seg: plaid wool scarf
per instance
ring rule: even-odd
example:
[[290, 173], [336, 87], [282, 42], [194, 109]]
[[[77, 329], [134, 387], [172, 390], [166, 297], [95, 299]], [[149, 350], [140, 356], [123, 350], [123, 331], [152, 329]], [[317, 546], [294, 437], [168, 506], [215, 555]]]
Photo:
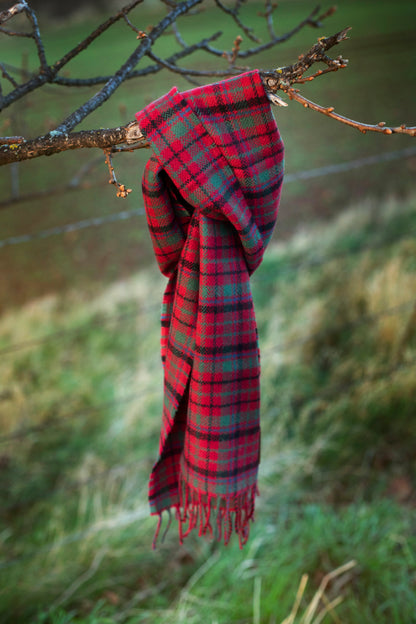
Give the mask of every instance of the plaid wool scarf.
[[227, 80], [181, 93], [175, 88], [136, 115], [141, 130], [150, 143], [154, 153], [145, 167], [143, 191], [148, 224], [159, 269], [169, 279], [163, 299], [161, 349], [164, 366], [164, 404], [159, 456], [150, 478], [149, 497], [152, 514], [159, 514], [159, 530], [162, 510], [175, 509], [179, 524], [180, 542], [193, 528], [227, 543], [233, 531], [238, 534], [241, 546], [248, 540], [249, 521], [253, 519], [260, 448], [259, 408], [260, 404], [259, 379], [260, 370], [257, 332], [249, 276], [259, 266], [275, 225], [283, 176], [283, 146], [260, 75], [254, 71]]

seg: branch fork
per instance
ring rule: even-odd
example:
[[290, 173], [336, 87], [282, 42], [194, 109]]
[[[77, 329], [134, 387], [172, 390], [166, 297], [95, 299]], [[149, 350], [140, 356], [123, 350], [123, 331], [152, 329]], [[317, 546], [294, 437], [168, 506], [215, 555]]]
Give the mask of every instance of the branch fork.
[[[0, 108], [5, 108], [47, 83], [57, 84], [68, 87], [102, 84], [102, 88], [54, 129], [45, 135], [32, 139], [21, 137], [0, 137], [0, 165], [57, 153], [70, 149], [93, 147], [104, 150], [110, 173], [110, 182], [116, 186], [120, 197], [124, 197], [131, 191], [116, 180], [111, 160], [111, 153], [132, 150], [149, 146], [136, 121], [116, 128], [74, 132], [74, 128], [109, 98], [125, 80], [156, 73], [164, 68], [182, 75], [191, 82], [196, 77], [227, 77], [247, 71], [248, 67], [236, 67], [236, 62], [268, 49], [289, 39], [304, 27], [321, 27], [322, 21], [335, 11], [334, 6], [319, 16], [319, 6], [291, 30], [279, 36], [275, 34], [273, 23], [273, 12], [275, 7], [271, 0], [265, 0], [265, 16], [271, 40], [248, 49], [241, 50], [242, 36], [236, 37], [230, 52], [214, 48], [211, 43], [222, 33], [216, 33], [210, 37], [191, 45], [186, 44], [177, 28], [177, 21], [181, 16], [190, 15], [203, 0], [183, 0], [177, 3], [172, 0], [164, 0], [169, 9], [168, 14], [156, 25], [144, 32], [135, 27], [126, 15], [144, 0], [133, 0], [95, 29], [89, 36], [53, 64], [48, 65], [35, 13], [26, 1], [19, 1], [9, 9], [0, 12], [0, 26], [19, 13], [25, 13], [31, 25], [30, 36], [34, 39], [40, 64], [38, 72], [23, 79], [27, 81], [19, 85], [9, 72], [14, 70], [0, 64], [0, 73], [14, 88], [4, 96], [0, 90]], [[327, 55], [328, 50], [347, 39], [350, 28], [346, 28], [331, 36], [319, 38], [309, 51], [298, 56], [298, 60], [291, 65], [260, 71], [268, 95], [272, 103], [281, 106], [288, 105], [278, 94], [279, 90], [286, 94], [289, 99], [340, 122], [356, 128], [364, 133], [370, 131], [386, 134], [404, 134], [416, 137], [416, 127], [408, 127], [404, 124], [389, 128], [384, 122], [367, 124], [349, 119], [335, 112], [333, 107], [319, 105], [307, 99], [295, 86], [305, 84], [327, 73], [346, 68], [349, 62], [340, 55], [333, 59]], [[67, 78], [60, 73], [67, 63], [87, 49], [89, 45], [119, 20], [123, 20], [136, 34], [140, 41], [132, 54], [112, 76], [97, 76], [90, 79]], [[176, 62], [198, 51], [202, 51], [228, 61], [228, 67], [214, 70], [180, 67]], [[160, 58], [153, 53], [152, 46], [171, 27], [181, 49], [167, 58]], [[218, 8], [232, 18], [244, 34], [253, 41], [259, 41], [252, 28], [243, 23], [240, 12], [245, 0], [236, 0], [231, 10], [220, 0], [215, 0]], [[149, 57], [154, 64], [136, 70], [137, 65], [145, 57]], [[20, 34], [0, 27], [0, 35], [9, 36]], [[309, 69], [318, 62], [326, 66], [308, 74]]]

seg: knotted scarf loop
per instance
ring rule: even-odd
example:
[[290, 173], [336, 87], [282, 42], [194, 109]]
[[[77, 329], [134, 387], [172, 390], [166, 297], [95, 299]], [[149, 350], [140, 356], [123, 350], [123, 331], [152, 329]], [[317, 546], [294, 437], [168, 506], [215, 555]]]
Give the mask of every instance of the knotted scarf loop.
[[259, 409], [260, 405], [259, 377], [260, 373], [258, 341], [249, 277], [260, 263], [273, 231], [277, 214], [283, 176], [283, 146], [259, 72], [255, 71], [180, 94], [176, 88], [135, 115], [141, 129], [151, 144], [153, 154], [146, 166], [143, 179], [143, 192], [148, 224], [156, 258], [161, 272], [169, 278], [163, 298], [161, 348], [164, 365], [164, 400], [159, 456], [151, 474], [149, 492], [151, 512], [160, 516], [163, 510], [174, 508], [179, 522], [180, 540], [196, 527], [201, 535], [209, 534], [227, 542], [235, 531], [242, 546], [248, 538], [249, 522], [253, 519], [260, 451]]

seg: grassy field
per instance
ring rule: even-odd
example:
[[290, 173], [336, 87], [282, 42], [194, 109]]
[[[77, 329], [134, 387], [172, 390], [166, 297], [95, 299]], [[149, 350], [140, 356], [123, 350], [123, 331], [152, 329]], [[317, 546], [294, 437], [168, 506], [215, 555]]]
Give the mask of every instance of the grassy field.
[[[415, 156], [286, 184], [273, 243], [252, 281], [262, 356], [262, 456], [258, 508], [249, 543], [242, 552], [234, 542], [227, 548], [190, 536], [180, 548], [174, 525], [157, 551], [150, 550], [156, 521], [148, 515], [147, 480], [157, 452], [161, 413], [162, 372], [159, 356], [159, 309], [165, 281], [156, 270], [144, 217], [0, 249], [0, 624], [330, 624], [414, 624], [416, 609], [416, 434], [415, 407], [416, 385], [416, 200], [414, 186]], [[305, 29], [288, 43], [252, 61], [252, 67], [273, 67], [293, 61], [319, 37], [352, 25], [351, 39], [336, 51], [350, 59], [349, 69], [318, 79], [302, 89], [313, 99], [361, 121], [414, 124], [415, 44], [413, 29], [416, 5], [412, 0], [398, 0], [394, 5], [368, 0], [339, 0], [337, 12], [321, 30]], [[126, 201], [116, 199], [103, 163], [96, 165], [85, 189], [20, 203], [0, 211], [0, 239], [142, 206], [140, 180], [148, 151], [116, 156], [117, 174], [133, 191]], [[410, 137], [363, 135], [293, 104], [274, 111], [286, 145], [286, 170], [289, 174], [411, 146]], [[50, 87], [25, 99], [14, 113], [6, 109], [0, 120], [0, 133], [38, 134], [49, 129], [94, 91]], [[23, 193], [62, 185], [97, 154], [81, 152], [40, 159], [0, 170], [1, 197], [10, 196], [12, 175]], [[111, 127], [134, 118], [134, 112], [173, 86], [188, 90], [189, 83], [164, 71], [145, 82], [129, 82], [85, 123], [85, 127]], [[137, 44], [134, 34], [119, 25], [67, 68], [72, 77], [112, 72]], [[102, 21], [88, 13], [62, 25], [41, 18], [49, 60], [55, 60]], [[186, 41], [196, 41], [220, 28], [225, 31], [217, 46], [230, 47], [238, 31], [211, 8], [192, 18], [184, 18], [181, 25]], [[277, 11], [276, 30], [284, 33], [316, 5], [308, 0], [282, 0]], [[30, 40], [1, 38], [0, 61], [31, 68]], [[142, 28], [159, 21], [158, 3], [148, 0], [131, 17]], [[259, 23], [258, 5], [250, 0], [244, 8], [253, 27]], [[175, 49], [172, 33], [160, 39], [158, 54]], [[194, 63], [205, 66], [207, 60], [198, 55]]]
[[[414, 90], [416, 71], [413, 61], [415, 41], [410, 25], [415, 22], [416, 4], [410, 0], [398, 0], [393, 12], [389, 4], [357, 0], [340, 0], [336, 14], [319, 29], [306, 28], [285, 44], [252, 60], [251, 67], [269, 68], [295, 61], [299, 53], [308, 49], [320, 35], [330, 34], [348, 25], [352, 26], [351, 39], [334, 52], [350, 59], [349, 68], [303, 86], [304, 93], [348, 116], [369, 122], [414, 123]], [[93, 292], [118, 278], [123, 278], [149, 262], [151, 256], [147, 233], [141, 219], [129, 221], [2, 249], [0, 255], [0, 301], [3, 308], [17, 305], [38, 295], [76, 287]], [[383, 197], [392, 193], [405, 197], [412, 188], [416, 161], [413, 157], [291, 183], [285, 187], [276, 239], [284, 239], [300, 226], [305, 226], [317, 217], [328, 220], [348, 206], [368, 195]], [[115, 160], [118, 177], [134, 191], [126, 200], [117, 200], [113, 188], [107, 185], [107, 171], [102, 161], [89, 176], [90, 188], [17, 204], [0, 212], [2, 238], [33, 232], [99, 215], [105, 215], [142, 205], [140, 179], [148, 152], [119, 155]], [[292, 103], [287, 109], [276, 109], [275, 114], [285, 142], [287, 172], [292, 173], [410, 146], [411, 138], [400, 136], [363, 135]], [[0, 132], [34, 136], [49, 129], [95, 91], [84, 88], [69, 91], [63, 87], [48, 87], [23, 99], [15, 111], [8, 109], [2, 113]], [[188, 90], [189, 83], [164, 71], [143, 81], [131, 81], [122, 86], [110, 101], [100, 108], [84, 123], [85, 127], [110, 127], [134, 118], [134, 112], [175, 85]], [[0, 189], [3, 197], [10, 196], [12, 174], [18, 181], [21, 194], [54, 187], [70, 180], [82, 165], [97, 156], [84, 151], [19, 164], [17, 172], [8, 167], [0, 171]], [[66, 68], [71, 77], [113, 72], [137, 44], [134, 33], [120, 23]], [[70, 23], [49, 23], [44, 15], [41, 19], [48, 59], [55, 60], [89, 33], [101, 19], [86, 15]], [[186, 41], [193, 42], [222, 28], [224, 34], [216, 45], [229, 49], [238, 32], [233, 22], [217, 14], [212, 6], [199, 15], [182, 19], [180, 24]], [[18, 66], [35, 67], [31, 40], [4, 38], [0, 40], [0, 59]], [[276, 15], [276, 29], [281, 34], [295, 25], [316, 5], [310, 0], [280, 2]], [[148, 0], [131, 15], [134, 23], [143, 28], [160, 20], [159, 3]], [[258, 15], [260, 4], [250, 1], [244, 9], [248, 20], [262, 37], [266, 37], [264, 22]], [[159, 40], [157, 52], [163, 54], [175, 49], [174, 37], [171, 32]], [[219, 61], [199, 54], [194, 61], [195, 65], [217, 67]], [[243, 49], [250, 43], [244, 39]]]
[[[249, 544], [242, 552], [235, 542], [227, 548], [190, 536], [181, 548], [173, 526], [156, 553], [150, 549], [156, 521], [148, 517], [146, 496], [148, 475], [157, 451], [161, 409], [161, 376], [158, 311], [164, 281], [152, 267], [114, 283], [88, 301], [77, 289], [44, 297], [3, 315], [0, 321], [0, 500], [0, 621], [6, 623], [60, 624], [153, 623], [276, 623], [409, 624], [416, 613], [415, 459], [416, 323], [414, 303], [416, 288], [416, 197], [404, 201], [368, 200], [341, 215], [330, 227], [320, 222], [273, 246], [252, 280], [262, 353], [262, 455], [258, 509]], [[316, 593], [325, 576], [345, 564], [348, 568], [328, 582], [323, 598]], [[296, 615], [289, 619], [303, 575], [309, 577]]]

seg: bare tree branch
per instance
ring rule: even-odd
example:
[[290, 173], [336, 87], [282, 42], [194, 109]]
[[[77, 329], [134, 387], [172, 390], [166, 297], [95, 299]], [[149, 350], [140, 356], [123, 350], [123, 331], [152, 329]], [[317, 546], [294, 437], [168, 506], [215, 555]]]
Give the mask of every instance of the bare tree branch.
[[[242, 50], [239, 54], [239, 58], [247, 58], [270, 49], [276, 45], [283, 43], [291, 38], [306, 26], [319, 27], [321, 24], [319, 18], [314, 19], [314, 16], [319, 12], [320, 8], [318, 5], [308, 16], [292, 29], [282, 35], [274, 37], [267, 42], [256, 47], [253, 47], [246, 50]], [[216, 56], [223, 56], [223, 51], [210, 46], [207, 51]]]
[[248, 38], [257, 43], [260, 43], [260, 39], [256, 36], [255, 36], [253, 32], [253, 28], [247, 26], [243, 23], [238, 14], [241, 3], [237, 3], [233, 10], [229, 8], [220, 0], [215, 0], [216, 5], [226, 14], [231, 15], [238, 27], [240, 27], [245, 34], [246, 34]]
[[33, 38], [33, 33], [31, 32], [23, 32], [13, 31], [9, 29], [1, 27], [0, 28], [0, 32], [7, 35], [12, 36], [28, 38]]
[[72, 177], [66, 184], [54, 186], [50, 186], [41, 190], [36, 190], [21, 194], [13, 195], [0, 201], [0, 210], [6, 209], [17, 204], [31, 202], [36, 200], [53, 196], [58, 196], [71, 191], [83, 190], [102, 185], [102, 179], [91, 182], [90, 174], [98, 165], [102, 163], [102, 157], [101, 156], [84, 164]]
[[27, 4], [27, 8], [25, 10], [28, 19], [32, 26], [32, 35], [35, 41], [38, 56], [40, 63], [42, 73], [45, 72], [46, 74], [49, 70], [46, 58], [45, 50], [40, 33], [37, 18], [35, 13]]
[[58, 61], [53, 65], [52, 69], [56, 73], [78, 54], [88, 48], [89, 45], [106, 31], [110, 27], [115, 23], [124, 17], [137, 6], [143, 2], [143, 0], [133, 0], [131, 3], [125, 6], [117, 13], [113, 16], [109, 18], [99, 26], [85, 39], [66, 54]]
[[[270, 36], [270, 41], [248, 49], [241, 49], [242, 38], [238, 35], [230, 52], [214, 48], [211, 44], [222, 33], [217, 33], [192, 45], [187, 45], [177, 27], [177, 18], [196, 12], [194, 8], [205, 0], [184, 0], [178, 3], [173, 0], [162, 0], [170, 9], [167, 15], [154, 27], [146, 33], [134, 25], [127, 15], [144, 0], [134, 0], [105, 21], [80, 43], [52, 65], [48, 65], [35, 13], [26, 2], [19, 2], [8, 10], [0, 13], [0, 24], [4, 23], [19, 13], [25, 13], [33, 29], [27, 34], [34, 39], [41, 69], [35, 74], [21, 73], [25, 82], [19, 85], [7, 70], [5, 65], [0, 65], [2, 76], [14, 89], [4, 97], [0, 89], [0, 109], [9, 106], [28, 93], [47, 83], [70, 87], [102, 84], [102, 88], [53, 130], [45, 135], [30, 139], [22, 137], [10, 137], [0, 138], [0, 165], [57, 153], [71, 149], [86, 148], [98, 148], [104, 150], [112, 181], [117, 186], [119, 196], [125, 196], [129, 190], [117, 182], [111, 162], [111, 151], [130, 151], [148, 146], [136, 122], [115, 128], [74, 132], [75, 127], [109, 98], [124, 81], [158, 72], [163, 68], [183, 76], [191, 82], [195, 76], [209, 76], [222, 77], [238, 74], [249, 68], [235, 66], [238, 60], [247, 58], [287, 40], [306, 26], [320, 26], [322, 21], [334, 12], [334, 7], [319, 15], [319, 5], [308, 16], [289, 31], [279, 36], [275, 33], [272, 14], [275, 7], [270, 0], [265, 1], [265, 15]], [[261, 75], [272, 102], [282, 106], [287, 104], [275, 94], [280, 90], [304, 106], [365, 132], [372, 131], [387, 134], [400, 133], [415, 137], [416, 129], [402, 125], [395, 127], [388, 127], [382, 122], [373, 125], [355, 121], [334, 112], [333, 108], [316, 104], [305, 98], [293, 85], [307, 83], [323, 75], [346, 67], [348, 61], [341, 56], [334, 58], [328, 56], [327, 51], [346, 39], [349, 27], [329, 37], [322, 37], [292, 65], [269, 70], [261, 70]], [[59, 75], [60, 70], [75, 57], [86, 50], [90, 44], [119, 20], [124, 20], [128, 28], [134, 31], [139, 42], [134, 51], [114, 74], [89, 78], [70, 78]], [[189, 68], [178, 66], [177, 61], [193, 54], [199, 49], [228, 60], [228, 67], [221, 69], [210, 69]], [[153, 53], [152, 46], [170, 25], [181, 49], [165, 59]], [[231, 17], [247, 35], [247, 28], [238, 14], [245, 0], [237, 0], [231, 10], [220, 0], [215, 0], [219, 9]], [[135, 69], [144, 56], [150, 58], [156, 64]], [[311, 67], [319, 62], [326, 67], [308, 74]], [[11, 35], [14, 31], [0, 27], [0, 34]]]
[[56, 129], [57, 132], [69, 132], [92, 112], [106, 101], [116, 90], [120, 86], [127, 76], [134, 68], [142, 57], [149, 52], [153, 43], [166, 29], [170, 25], [175, 21], [177, 17], [183, 14], [204, 0], [186, 0], [178, 5], [151, 31], [147, 37], [142, 39], [139, 45], [133, 53], [97, 94], [96, 94], [65, 119]]
[[[21, 85], [14, 84], [15, 90], [7, 94], [0, 103], [0, 110], [9, 106], [22, 97], [49, 82], [69, 86], [83, 86], [103, 84], [111, 80], [113, 76], [100, 76], [87, 79], [71, 79], [59, 76], [59, 71], [80, 53], [87, 49], [89, 45], [120, 19], [124, 19], [137, 6], [144, 0], [134, 0], [124, 7], [117, 13], [98, 26], [91, 34], [51, 66], [44, 66], [42, 72], [32, 76], [27, 82]], [[335, 10], [331, 9], [322, 16], [314, 18], [319, 9], [318, 5], [310, 15], [293, 29], [283, 35], [275, 37], [268, 42], [259, 46], [245, 50], [240, 50], [238, 57], [243, 58], [248, 58], [287, 40], [308, 24], [314, 26], [320, 25], [322, 19]], [[124, 79], [128, 79], [159, 71], [163, 66], [158, 64], [157, 68], [136, 71], [130, 71]], [[179, 15], [192, 14], [191, 8], [204, 0], [198, 0], [194, 2], [181, 2]], [[219, 57], [224, 57], [224, 50], [205, 45], [204, 50]], [[175, 34], [182, 47], [186, 45], [176, 28], [176, 17], [171, 23]], [[14, 6], [6, 13], [10, 14], [15, 7], [20, 6], [19, 12], [29, 10], [26, 2]], [[152, 32], [151, 45], [161, 34]], [[167, 4], [177, 10], [178, 6], [173, 1]], [[164, 59], [168, 64], [172, 63], [172, 59]], [[30, 34], [34, 39], [34, 31]]]
[[[48, 82], [54, 82], [58, 72], [72, 59], [86, 49], [90, 44], [107, 30], [111, 26], [144, 0], [135, 0], [128, 5], [124, 7], [116, 14], [108, 19], [98, 27], [85, 39], [67, 53], [53, 65], [44, 67], [42, 72], [31, 77], [32, 78], [22, 85], [16, 85], [16, 89], [4, 97], [0, 107], [0, 111], [9, 106], [19, 99]], [[26, 11], [28, 3], [24, 2], [25, 7], [18, 12]]]
[[[176, 61], [191, 55], [198, 50], [206, 50], [206, 49], [210, 42], [215, 40], [223, 33], [217, 32], [210, 37], [202, 40], [195, 44], [191, 45], [163, 60], [165, 65], [158, 61], [156, 65], [151, 65], [139, 70], [134, 70], [128, 73], [125, 80], [130, 80], [134, 78], [140, 77], [159, 72], [165, 66], [175, 65]], [[106, 83], [111, 78], [111, 74], [106, 76], [99, 76], [94, 78], [80, 79], [74, 78], [58, 77], [54, 79], [54, 84], [71, 87], [74, 86], [80, 87]]]
[[416, 136], [416, 127], [407, 127], [404, 123], [396, 127], [388, 127], [385, 122], [380, 122], [376, 124], [368, 124], [352, 120], [335, 112], [333, 107], [323, 107], [309, 100], [303, 96], [296, 90], [292, 88], [288, 88], [286, 91], [290, 98], [300, 103], [305, 107], [321, 113], [329, 117], [359, 130], [364, 134], [368, 131], [382, 133], [387, 135], [396, 134], [406, 134], [410, 136]]
[[2, 76], [10, 82], [14, 87], [18, 87], [18, 84], [13, 77], [9, 74], [4, 65], [5, 64], [0, 63], [0, 67], [2, 74]]
[[66, 133], [54, 131], [34, 139], [18, 143], [6, 144], [0, 145], [0, 165], [35, 158], [41, 156], [48, 156], [68, 150], [83, 148], [93, 148], [107, 149], [112, 147], [121, 143], [138, 143], [142, 147], [147, 147], [148, 144], [142, 136], [136, 123], [133, 122], [128, 125], [110, 129], [94, 130]]
[[277, 8], [277, 4], [276, 3], [272, 3], [272, 0], [266, 0], [266, 10], [265, 15], [268, 27], [270, 37], [273, 39], [277, 36], [274, 29], [273, 16], [273, 11]]
[[178, 44], [184, 48], [186, 48], [187, 45], [184, 40], [180, 32], [176, 23], [177, 22], [173, 22], [172, 27], [175, 37], [178, 43]]
[[168, 68], [171, 72], [180, 74], [186, 77], [192, 76], [207, 77], [225, 77], [241, 73], [241, 69], [238, 69], [230, 67], [224, 70], [199, 70], [188, 68], [179, 67], [175, 64], [168, 61], [160, 58], [150, 51], [147, 54], [147, 56], [158, 63], [162, 67]]
[[[305, 80], [303, 76], [315, 62], [323, 62], [333, 71], [347, 67], [348, 60], [344, 59], [340, 55], [336, 59], [332, 59], [325, 54], [330, 49], [341, 42], [346, 40], [350, 27], [348, 27], [331, 36], [319, 38], [317, 43], [305, 54], [300, 55], [298, 62], [288, 66], [279, 68], [271, 71], [263, 71], [262, 75], [265, 79], [266, 84], [272, 93], [279, 89], [286, 89], [293, 84]], [[318, 71], [316, 75], [320, 75]]]
[[4, 23], [16, 15], [23, 12], [27, 9], [27, 4], [25, 1], [21, 1], [13, 6], [9, 9], [0, 12], [0, 24]]

